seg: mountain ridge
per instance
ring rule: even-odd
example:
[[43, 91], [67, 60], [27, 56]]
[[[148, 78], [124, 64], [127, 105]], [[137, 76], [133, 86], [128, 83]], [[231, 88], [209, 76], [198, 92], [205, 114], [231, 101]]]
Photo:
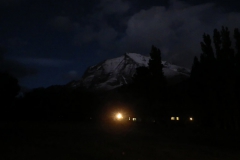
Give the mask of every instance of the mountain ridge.
[[[89, 89], [97, 89], [110, 90], [132, 82], [132, 77], [136, 71], [137, 66], [138, 67], [143, 66], [147, 67], [150, 57], [146, 56], [136, 53], [126, 53], [122, 56], [105, 60], [101, 62], [96, 65], [88, 67], [82, 77], [79, 81], [73, 81], [68, 84], [72, 87], [83, 87]], [[176, 83], [185, 79], [189, 77], [190, 73], [190, 70], [184, 67], [179, 67], [181, 66], [174, 65], [165, 61], [162, 61], [164, 74], [167, 80], [173, 79], [178, 77], [179, 80], [177, 80], [173, 83]]]

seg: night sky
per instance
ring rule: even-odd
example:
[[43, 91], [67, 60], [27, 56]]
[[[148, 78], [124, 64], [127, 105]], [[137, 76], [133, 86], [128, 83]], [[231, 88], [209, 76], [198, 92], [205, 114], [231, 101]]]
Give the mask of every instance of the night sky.
[[213, 29], [216, 28], [221, 29], [221, 26], [228, 26], [231, 32], [235, 28], [240, 28], [240, 3], [235, 0], [186, 0], [182, 1], [174, 0], [155, 0], [150, 1], [142, 0], [92, 0], [88, 1], [84, 0], [0, 0], [0, 46], [4, 48], [4, 53], [1, 52], [0, 59], [0, 71], [7, 71], [19, 79], [20, 85], [27, 88], [46, 87], [53, 85], [61, 85], [80, 78], [88, 66], [93, 65], [108, 58], [112, 58], [122, 55], [126, 52], [133, 52], [148, 55], [152, 44], [161, 49], [163, 59], [178, 65], [184, 66], [190, 68], [193, 61], [193, 56], [201, 54], [200, 43], [204, 32], [212, 35]]

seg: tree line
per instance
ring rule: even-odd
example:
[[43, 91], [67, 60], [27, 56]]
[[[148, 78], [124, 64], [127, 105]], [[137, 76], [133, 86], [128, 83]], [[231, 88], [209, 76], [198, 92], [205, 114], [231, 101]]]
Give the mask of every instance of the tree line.
[[172, 115], [176, 114], [181, 115], [194, 115], [198, 121], [199, 124], [205, 127], [212, 127], [230, 129], [238, 129], [240, 120], [240, 63], [240, 33], [238, 29], [235, 29], [233, 33], [233, 37], [231, 37], [229, 29], [226, 27], [222, 27], [221, 30], [214, 29], [212, 39], [209, 34], [203, 34], [203, 41], [200, 43], [202, 52], [199, 57], [195, 56], [193, 63], [189, 79], [179, 84], [172, 86], [167, 84], [167, 82], [163, 72], [163, 66], [161, 62], [161, 51], [153, 45], [150, 54], [150, 59], [147, 67], [138, 67], [134, 76], [133, 77], [134, 82], [133, 87], [137, 93], [139, 99], [147, 99], [147, 102], [143, 108], [143, 112], [149, 111], [155, 114], [159, 117], [163, 117], [167, 115]]
[[206, 116], [201, 117], [207, 120], [211, 119], [213, 125], [218, 127], [229, 128], [238, 128], [239, 119], [239, 115], [240, 77], [240, 33], [238, 29], [235, 29], [233, 36], [235, 43], [233, 43], [231, 39], [230, 32], [227, 27], [223, 27], [220, 31], [214, 28], [212, 39], [211, 39], [210, 35], [206, 34], [203, 35], [203, 42], [201, 42], [202, 53], [199, 60], [196, 56], [194, 60], [191, 72], [190, 83], [192, 96], [198, 104], [201, 104], [201, 108], [199, 108], [199, 113]]

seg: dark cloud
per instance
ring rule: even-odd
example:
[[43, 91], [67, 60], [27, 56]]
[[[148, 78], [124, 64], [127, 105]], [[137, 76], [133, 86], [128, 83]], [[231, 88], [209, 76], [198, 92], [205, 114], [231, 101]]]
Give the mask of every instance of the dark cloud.
[[72, 70], [67, 73], [63, 75], [63, 78], [66, 80], [70, 81], [75, 80], [79, 80], [81, 77], [77, 71], [73, 70]]
[[121, 14], [126, 12], [130, 9], [130, 5], [129, 2], [120, 0], [101, 0], [101, 1], [98, 7], [102, 10], [100, 11], [106, 14], [112, 14], [116, 13], [117, 14]]
[[95, 26], [88, 25], [90, 26], [85, 26], [85, 27], [81, 29], [75, 37], [74, 42], [74, 44], [81, 46], [85, 45], [89, 43], [96, 42], [100, 45], [101, 49], [109, 49], [115, 44], [113, 44], [116, 40], [117, 35], [118, 37], [118, 33], [114, 28], [107, 25], [106, 25], [103, 27], [102, 25], [99, 30], [95, 30], [94, 27]]
[[120, 40], [120, 49], [123, 51], [133, 51], [143, 53], [148, 53], [152, 44], [156, 45], [158, 47], [162, 50], [163, 54], [163, 58], [169, 61], [189, 67], [191, 66], [192, 60], [195, 55], [199, 55], [201, 51], [199, 42], [202, 41], [202, 37], [203, 33], [207, 33], [212, 34], [214, 28], [219, 28], [220, 30], [222, 25], [229, 26], [230, 30], [236, 27], [240, 27], [240, 13], [230, 13], [222, 12], [220, 8], [216, 7], [214, 3], [209, 3], [197, 5], [190, 5], [184, 2], [180, 1], [172, 0], [168, 8], [164, 6], [154, 6], [151, 8], [146, 10], [142, 10], [132, 16], [127, 23], [126, 36]]
[[76, 27], [76, 33], [74, 37], [74, 44], [83, 47], [81, 46], [85, 46], [88, 44], [92, 43], [96, 43], [100, 46], [101, 51], [98, 52], [112, 51], [114, 49], [117, 42], [117, 38], [121, 35], [122, 35], [122, 31], [118, 31], [120, 27], [121, 29], [126, 26], [127, 19], [127, 15], [124, 15], [129, 11], [130, 7], [130, 3], [126, 1], [118, 0], [100, 0], [100, 4], [97, 4], [96, 10], [97, 11], [92, 14], [87, 15], [86, 17], [78, 27]]
[[21, 63], [20, 63], [17, 61], [10, 59], [8, 59], [4, 58], [4, 51], [5, 50], [1, 49], [0, 54], [0, 72], [6, 72], [18, 78], [20, 78], [36, 74], [37, 73], [39, 72], [34, 68], [31, 68], [27, 67]]
[[75, 22], [71, 21], [70, 17], [66, 16], [55, 16], [55, 17], [51, 19], [50, 24], [53, 28], [58, 30], [59, 31], [71, 31], [76, 27], [78, 26], [78, 23], [73, 23]]
[[2, 72], [6, 72], [18, 78], [20, 78], [36, 74], [39, 72], [36, 69], [27, 67], [24, 65], [16, 61], [10, 60], [3, 60], [5, 61], [0, 61], [0, 71]]
[[187, 3], [183, 1], [175, 0], [169, 0], [169, 8], [172, 9], [182, 9], [190, 7], [191, 6]]
[[0, 0], [0, 6], [8, 6], [17, 5], [22, 3], [28, 0]]
[[19, 37], [12, 37], [8, 39], [8, 46], [11, 47], [20, 47], [25, 46], [29, 44], [29, 42]]
[[83, 27], [80, 27], [78, 32], [74, 38], [73, 42], [75, 45], [82, 46], [82, 45], [87, 44], [95, 40], [96, 38], [95, 32], [96, 32], [98, 31], [94, 31], [94, 26], [91, 25], [87, 25]]
[[[147, 9], [144, 9], [132, 14], [125, 14], [134, 7], [129, 2], [118, 0], [115, 1], [111, 0], [101, 0], [98, 6], [101, 6], [99, 12], [89, 15], [85, 26], [79, 27], [74, 39], [74, 43], [83, 46], [95, 42], [99, 45], [102, 50], [97, 52], [117, 52], [121, 54], [125, 52], [138, 52], [144, 54], [148, 54], [150, 50], [151, 45], [155, 45], [161, 49], [164, 60], [176, 63], [187, 67], [191, 66], [193, 57], [200, 54], [201, 51], [200, 46], [200, 40], [201, 42], [203, 33], [212, 34], [214, 28], [221, 29], [221, 26], [228, 26], [232, 30], [237, 27], [240, 27], [240, 13], [236, 12], [227, 12], [225, 11], [214, 3], [197, 4], [193, 5], [186, 2], [175, 0], [170, 0], [166, 8], [166, 5], [153, 6]], [[116, 26], [111, 25], [106, 17], [106, 15], [110, 13], [121, 13], [123, 16], [116, 20], [116, 25], [124, 25], [125, 29], [124, 31], [119, 31]], [[120, 10], [113, 10], [117, 8]]]
[[35, 66], [50, 67], [62, 67], [67, 65], [71, 63], [71, 61], [58, 59], [44, 58], [26, 58], [14, 57], [15, 60], [22, 63], [26, 64], [37, 65]]

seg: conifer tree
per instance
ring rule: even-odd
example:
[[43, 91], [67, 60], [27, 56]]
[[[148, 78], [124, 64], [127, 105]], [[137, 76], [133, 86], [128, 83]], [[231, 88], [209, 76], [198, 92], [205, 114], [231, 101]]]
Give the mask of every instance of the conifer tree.
[[238, 28], [237, 27], [234, 31], [234, 37], [236, 41], [235, 45], [236, 49], [236, 57], [240, 56], [240, 33]]
[[220, 32], [216, 29], [214, 29], [213, 39], [215, 47], [216, 58], [219, 59], [221, 55], [220, 52], [222, 40], [221, 42], [221, 36]]
[[196, 97], [200, 97], [198, 96], [201, 95], [200, 89], [202, 89], [201, 84], [202, 86], [202, 74], [200, 73], [201, 71], [201, 66], [199, 61], [197, 57], [195, 55], [190, 75], [191, 88], [192, 96]]
[[149, 66], [150, 76], [151, 74], [152, 80], [154, 85], [160, 86], [164, 85], [165, 81], [166, 83], [165, 77], [163, 71], [163, 66], [161, 56], [161, 51], [157, 48], [154, 46], [152, 46], [150, 54], [150, 59], [148, 64]]
[[0, 72], [0, 99], [2, 103], [5, 102], [9, 102], [6, 104], [9, 104], [11, 100], [12, 100], [16, 97], [20, 90], [20, 87], [18, 83], [18, 80], [14, 77], [7, 73], [4, 73]]
[[226, 60], [230, 63], [232, 63], [234, 58], [234, 51], [231, 47], [230, 33], [227, 27], [222, 27], [221, 33], [222, 41], [222, 55], [225, 60], [226, 62]]
[[240, 33], [238, 29], [236, 28], [234, 31], [234, 37], [236, 41], [235, 46], [236, 50], [235, 59], [235, 65], [240, 73], [239, 68], [240, 70]]
[[206, 34], [208, 35], [204, 34], [203, 36], [203, 40], [205, 40], [199, 44], [201, 44], [202, 52], [203, 50], [202, 57], [202, 61], [206, 60], [208, 62], [213, 60], [214, 58], [214, 53], [212, 48], [210, 35]]
[[240, 102], [239, 98], [240, 100], [240, 33], [238, 29], [235, 29], [234, 32], [234, 37], [236, 41], [235, 45], [236, 49], [235, 60], [235, 66], [236, 82], [236, 86], [235, 90], [238, 101]]
[[193, 80], [194, 81], [195, 81], [200, 78], [199, 73], [200, 67], [200, 63], [197, 57], [195, 55], [194, 60], [192, 67], [190, 76]]
[[133, 79], [134, 83], [138, 84], [139, 85], [148, 85], [150, 78], [150, 73], [148, 67], [143, 66], [139, 66], [141, 67], [136, 68], [136, 72], [133, 76]]

